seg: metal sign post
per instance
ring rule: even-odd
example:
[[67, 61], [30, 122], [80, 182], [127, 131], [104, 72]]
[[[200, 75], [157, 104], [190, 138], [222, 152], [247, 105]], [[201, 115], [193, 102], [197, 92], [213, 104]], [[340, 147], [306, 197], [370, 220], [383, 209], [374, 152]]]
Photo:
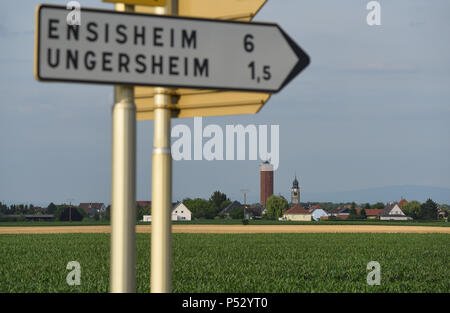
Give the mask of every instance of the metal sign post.
[[[135, 258], [136, 250], [135, 226], [136, 222], [136, 110], [134, 102], [134, 87], [125, 85], [114, 86], [115, 100], [112, 111], [112, 164], [111, 201], [111, 254], [110, 277], [110, 292], [117, 293], [136, 292], [135, 272], [136, 262]], [[133, 12], [133, 6], [122, 4], [115, 4], [115, 10]]]
[[[171, 282], [172, 272], [171, 217], [172, 195], [172, 158], [170, 148], [170, 134], [171, 110], [173, 89], [165, 88], [155, 88], [154, 103], [155, 101], [154, 118], [154, 136], [152, 162], [152, 225], [151, 248], [151, 280], [150, 284], [152, 293], [170, 293], [172, 288]], [[165, 7], [160, 7], [155, 10], [157, 14], [177, 15], [177, 0], [172, 0], [167, 3]]]

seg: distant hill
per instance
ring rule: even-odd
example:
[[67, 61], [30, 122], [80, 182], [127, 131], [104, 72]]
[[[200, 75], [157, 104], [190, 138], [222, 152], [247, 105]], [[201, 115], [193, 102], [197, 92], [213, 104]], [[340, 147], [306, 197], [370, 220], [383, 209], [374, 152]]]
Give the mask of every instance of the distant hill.
[[435, 202], [443, 204], [450, 204], [450, 188], [433, 187], [427, 186], [405, 185], [403, 186], [390, 186], [357, 190], [334, 192], [318, 192], [304, 193], [302, 200], [306, 202], [310, 201], [335, 202], [349, 202], [354, 201], [358, 203], [372, 203], [381, 202], [400, 201], [402, 197], [408, 200], [416, 200], [422, 202], [426, 201], [429, 198], [433, 199]]

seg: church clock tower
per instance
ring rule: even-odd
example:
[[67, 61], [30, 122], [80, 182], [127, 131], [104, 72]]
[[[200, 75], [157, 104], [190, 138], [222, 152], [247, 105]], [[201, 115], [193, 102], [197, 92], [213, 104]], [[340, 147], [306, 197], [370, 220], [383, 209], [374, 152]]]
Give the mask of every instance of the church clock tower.
[[295, 176], [291, 190], [291, 202], [293, 205], [301, 203], [300, 202], [300, 190], [298, 181], [296, 177]]

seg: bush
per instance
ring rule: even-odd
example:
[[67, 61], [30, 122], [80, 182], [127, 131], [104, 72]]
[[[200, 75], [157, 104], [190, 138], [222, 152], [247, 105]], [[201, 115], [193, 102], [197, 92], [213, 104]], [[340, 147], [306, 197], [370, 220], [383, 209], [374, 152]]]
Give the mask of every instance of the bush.
[[242, 219], [242, 224], [244, 225], [248, 225], [249, 224], [249, 220], [247, 219]]

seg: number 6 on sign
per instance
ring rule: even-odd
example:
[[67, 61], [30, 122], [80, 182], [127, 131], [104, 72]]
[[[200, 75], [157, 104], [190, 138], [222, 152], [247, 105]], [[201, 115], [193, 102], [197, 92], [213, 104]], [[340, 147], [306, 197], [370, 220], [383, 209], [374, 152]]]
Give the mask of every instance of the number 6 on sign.
[[248, 53], [253, 52], [254, 48], [254, 45], [252, 41], [254, 37], [250, 34], [247, 34], [244, 38], [244, 47], [245, 51], [250, 52]]

